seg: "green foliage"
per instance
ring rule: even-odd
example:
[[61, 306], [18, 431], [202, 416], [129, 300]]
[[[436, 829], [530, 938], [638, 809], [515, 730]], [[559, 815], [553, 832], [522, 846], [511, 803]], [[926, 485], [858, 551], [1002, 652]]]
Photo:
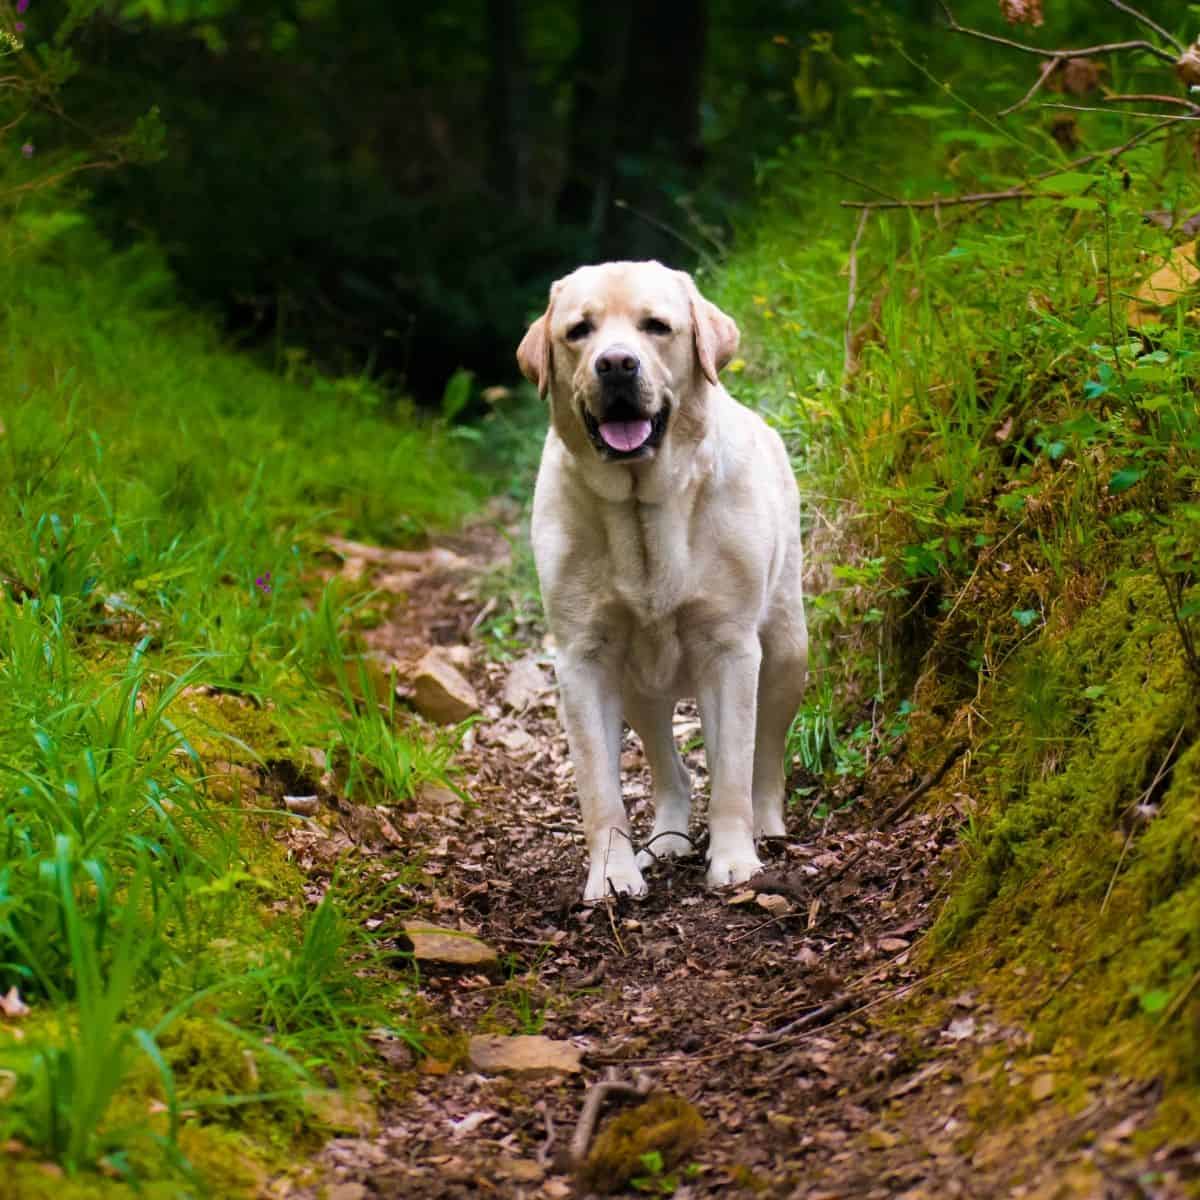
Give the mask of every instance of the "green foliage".
[[[353, 630], [367, 597], [312, 581], [327, 532], [402, 542], [459, 519], [481, 495], [466, 445], [366, 379], [329, 380], [297, 367], [286, 381], [229, 353], [204, 324], [178, 308], [168, 272], [148, 247], [114, 254], [77, 213], [26, 207], [5, 227], [0, 268], [0, 664], [0, 992], [14, 986], [32, 1009], [21, 1041], [0, 1029], [0, 1069], [15, 1088], [0, 1116], [0, 1136], [17, 1138], [84, 1178], [97, 1166], [139, 1187], [170, 1178], [189, 1188], [192, 1168], [233, 1188], [214, 1148], [253, 1109], [282, 1141], [297, 1136], [312, 1071], [340, 1073], [360, 1056], [368, 1030], [388, 1023], [409, 1038], [404, 991], [373, 970], [374, 950], [340, 887], [307, 912], [298, 874], [258, 823], [292, 819], [260, 798], [232, 802], [212, 764], [227, 759], [252, 770], [322, 744], [355, 798], [398, 803], [423, 780], [447, 781], [455, 739], [428, 736], [379, 695]], [[261, 1138], [237, 1151], [241, 1160], [270, 1150]], [[195, 1048], [207, 1037], [215, 1057], [204, 1067]]]
[[[790, 750], [810, 773], [834, 770], [848, 745], [873, 758], [888, 722], [862, 723], [866, 705], [905, 711], [906, 743], [914, 762], [937, 762], [949, 737], [971, 743], [970, 772], [955, 792], [970, 797], [960, 867], [937, 927], [938, 953], [969, 952], [949, 987], [987, 985], [1017, 1019], [1034, 1023], [1038, 1045], [1125, 1070], [1165, 1072], [1190, 1137], [1200, 1115], [1184, 1098], [1200, 1070], [1196, 1039], [1200, 948], [1195, 936], [1197, 854], [1197, 518], [1200, 481], [1200, 345], [1193, 288], [1180, 270], [1184, 237], [1145, 219], [1148, 210], [1190, 215], [1200, 198], [1184, 130], [1160, 131], [1119, 155], [1077, 162], [1089, 150], [1120, 146], [1153, 124], [1127, 115], [1073, 114], [1082, 149], [1062, 149], [1036, 103], [1004, 119], [990, 115], [1029, 88], [1028, 60], [991, 55], [983, 71], [973, 42], [932, 49], [925, 82], [901, 81], [871, 135], [850, 149], [809, 139], [775, 161], [762, 213], [705, 289], [743, 324], [742, 357], [731, 365], [730, 390], [771, 414], [793, 452], [805, 502], [817, 595], [811, 601], [816, 682], [793, 729]], [[1023, 189], [1033, 197], [1018, 203], [870, 212], [861, 227], [836, 201]], [[1142, 59], [1110, 61], [1114, 88], [1130, 92], [1165, 90], [1161, 66]], [[1067, 45], [1082, 7], [1060, 5], [1043, 37]], [[1152, 305], [1138, 290], [1159, 269], [1177, 283]], [[994, 13], [955, 5], [960, 20], [1000, 31]], [[856, 232], [856, 299], [847, 321], [847, 267]]]
[[[52, 1041], [18, 1047], [13, 1059], [17, 1081], [13, 1098], [15, 1129], [43, 1153], [73, 1170], [94, 1164], [102, 1154], [115, 1151], [117, 1163], [129, 1140], [146, 1135], [145, 1128], [119, 1129], [105, 1123], [116, 1094], [126, 1082], [135, 1053], [147, 1056], [161, 1074], [170, 1117], [168, 1136], [173, 1142], [179, 1118], [172, 1075], [150, 1030], [129, 1028], [124, 1019], [154, 938], [145, 938], [142, 908], [148, 872], [139, 868], [131, 877], [126, 899], [118, 912], [104, 915], [120, 928], [111, 949], [97, 945], [92, 924], [81, 912], [73, 866], [75, 851], [68, 836], [57, 836], [50, 874], [61, 906], [62, 933], [65, 937], [73, 1013]], [[82, 864], [102, 894], [104, 883], [95, 860]], [[57, 992], [57, 983], [41, 963], [37, 973]]]

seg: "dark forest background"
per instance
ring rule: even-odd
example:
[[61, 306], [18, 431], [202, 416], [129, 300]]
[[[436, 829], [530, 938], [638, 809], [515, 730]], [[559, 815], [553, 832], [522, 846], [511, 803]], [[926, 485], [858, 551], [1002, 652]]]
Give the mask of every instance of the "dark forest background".
[[[142, 0], [100, 7], [70, 39], [80, 69], [53, 106], [72, 115], [68, 126], [49, 110], [37, 132], [40, 152], [66, 140], [112, 140], [150, 113], [161, 137], [161, 157], [87, 179], [104, 230], [119, 244], [155, 238], [192, 299], [219, 311], [227, 331], [282, 358], [299, 354], [336, 371], [368, 370], [402, 385], [423, 402], [437, 402], [449, 374], [463, 367], [490, 381], [512, 376], [512, 343], [551, 279], [585, 260], [657, 256], [687, 268], [719, 252], [777, 152], [800, 138], [827, 139], [868, 115], [888, 76], [912, 70], [882, 50], [898, 26], [919, 42], [933, 24], [931, 0], [874, 5], [829, 5], [806, 0], [617, 0], [613, 3], [477, 0], [421, 5], [360, 0]], [[46, 1], [29, 9], [29, 20], [61, 31], [66, 5]]]
[[[808, 0], [461, 0], [425, 5], [358, 0], [35, 0], [23, 13], [42, 71], [42, 103], [22, 114], [19, 135], [37, 144], [37, 169], [99, 165], [76, 176], [95, 220], [118, 247], [157, 241], [189, 300], [213, 311], [239, 345], [267, 353], [277, 368], [308, 364], [340, 374], [364, 372], [435, 405], [455, 371], [470, 370], [480, 385], [513, 378], [512, 348], [552, 279], [587, 260], [656, 257], [692, 269], [721, 259], [774, 169], [804, 154], [823, 170], [854, 152], [905, 95], [928, 84], [926, 69], [984, 80], [994, 73], [1021, 78], [1022, 58], [949, 37], [936, 0], [834, 5]], [[1090, 39], [1124, 30], [1122, 15], [1109, 5], [1069, 5], [1056, 13], [1056, 36]], [[995, 0], [964, 0], [957, 14], [995, 26]]]

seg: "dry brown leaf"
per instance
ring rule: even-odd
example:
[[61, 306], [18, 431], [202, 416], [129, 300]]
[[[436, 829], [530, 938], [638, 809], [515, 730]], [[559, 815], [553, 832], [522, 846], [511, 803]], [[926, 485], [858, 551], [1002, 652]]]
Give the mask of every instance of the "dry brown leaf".
[[758, 893], [755, 898], [755, 903], [773, 916], [780, 916], [792, 912], [792, 906], [785, 896], [778, 894]]
[[1184, 84], [1190, 87], [1200, 85], [1200, 39], [1188, 47], [1176, 62], [1175, 67], [1177, 75]]
[[1192, 241], [1175, 247], [1168, 260], [1145, 281], [1126, 311], [1128, 323], [1135, 328], [1162, 320], [1162, 309], [1180, 300], [1200, 281], [1200, 268], [1196, 265], [1197, 241]]
[[1011, 24], [1027, 24], [1034, 27], [1041, 26], [1044, 22], [1042, 0], [1000, 0], [1000, 10], [1005, 19]]

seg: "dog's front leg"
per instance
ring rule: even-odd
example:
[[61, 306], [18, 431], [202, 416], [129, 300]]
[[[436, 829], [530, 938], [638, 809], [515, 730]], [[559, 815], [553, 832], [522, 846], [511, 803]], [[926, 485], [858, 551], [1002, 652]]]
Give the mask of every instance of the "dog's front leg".
[[711, 782], [709, 813], [710, 837], [708, 879], [709, 887], [744, 882], [762, 868], [754, 846], [752, 800], [757, 688], [762, 652], [755, 637], [720, 650], [702, 676], [706, 682], [697, 690]]
[[622, 726], [619, 668], [609, 655], [561, 653], [556, 665], [563, 716], [581, 805], [583, 826], [589, 854], [589, 871], [584, 893], [584, 902], [601, 901], [611, 889], [640, 896], [647, 889], [635, 860], [628, 821], [620, 790], [620, 750]]

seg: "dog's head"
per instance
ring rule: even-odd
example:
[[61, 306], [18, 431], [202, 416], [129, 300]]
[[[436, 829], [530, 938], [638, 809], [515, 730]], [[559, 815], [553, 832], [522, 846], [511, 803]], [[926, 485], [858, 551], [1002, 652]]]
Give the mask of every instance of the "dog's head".
[[550, 395], [554, 428], [576, 455], [591, 449], [605, 461], [635, 461], [653, 458], [671, 429], [683, 436], [702, 434], [705, 391], [736, 351], [739, 335], [735, 322], [700, 295], [690, 275], [653, 262], [618, 262], [583, 267], [553, 285], [547, 310], [528, 330], [517, 351], [518, 364], [543, 397]]

